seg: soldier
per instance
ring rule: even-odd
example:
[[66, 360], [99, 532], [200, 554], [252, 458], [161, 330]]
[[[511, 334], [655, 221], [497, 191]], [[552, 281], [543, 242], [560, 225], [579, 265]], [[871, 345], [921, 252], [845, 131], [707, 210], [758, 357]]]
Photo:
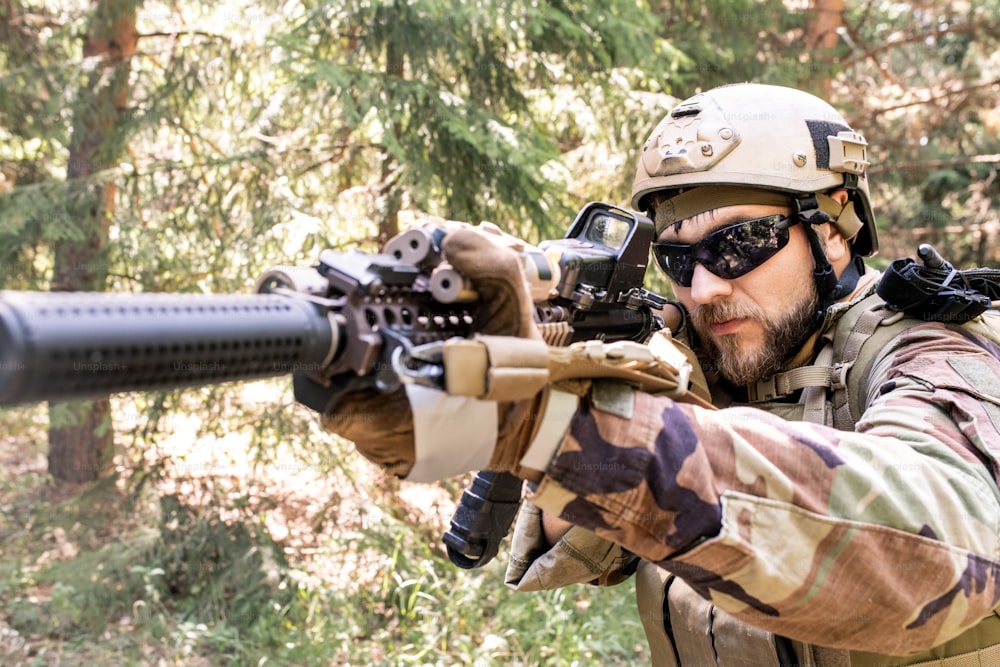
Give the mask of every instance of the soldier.
[[[633, 188], [632, 207], [654, 219], [658, 235], [652, 254], [675, 288], [672, 329], [698, 352], [717, 410], [646, 393], [628, 383], [600, 380], [541, 391], [533, 400], [466, 403], [416, 393], [375, 397], [323, 419], [327, 427], [355, 441], [363, 454], [405, 475], [440, 453], [486, 452], [490, 468], [509, 469], [529, 481], [528, 499], [517, 521], [507, 576], [509, 585], [524, 592], [585, 582], [611, 584], [635, 574], [641, 614], [656, 665], [779, 666], [1000, 665], [1000, 348], [971, 327], [913, 320], [887, 310], [874, 292], [880, 274], [862, 262], [878, 248], [869, 194], [866, 143], [830, 105], [799, 90], [743, 83], [710, 90], [680, 103], [657, 125], [643, 149]], [[444, 251], [454, 267], [470, 277], [489, 305], [484, 333], [538, 339], [516, 260], [481, 236], [466, 231], [446, 236]]]

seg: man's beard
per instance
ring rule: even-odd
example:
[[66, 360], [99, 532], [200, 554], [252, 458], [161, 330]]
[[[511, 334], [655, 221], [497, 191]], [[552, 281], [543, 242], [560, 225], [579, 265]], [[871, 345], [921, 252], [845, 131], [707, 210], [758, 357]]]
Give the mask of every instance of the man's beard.
[[[764, 312], [755, 303], [744, 303], [738, 304], [723, 302], [697, 306], [691, 314], [693, 325], [701, 338], [709, 347], [708, 353], [720, 373], [736, 386], [746, 386], [784, 370], [785, 363], [796, 351], [813, 329], [813, 317], [818, 305], [818, 298], [814, 283], [808, 281], [809, 289], [794, 306], [776, 320], [768, 320]], [[734, 319], [747, 319], [761, 322], [764, 328], [763, 345], [756, 350], [746, 350], [739, 334], [728, 334], [717, 338], [711, 336], [710, 325]]]

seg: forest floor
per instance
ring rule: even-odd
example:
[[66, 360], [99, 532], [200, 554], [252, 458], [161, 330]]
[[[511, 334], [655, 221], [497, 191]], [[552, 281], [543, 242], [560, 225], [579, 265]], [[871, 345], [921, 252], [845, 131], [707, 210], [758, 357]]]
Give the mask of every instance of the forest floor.
[[91, 485], [54, 484], [46, 471], [45, 411], [38, 409], [0, 413], [0, 517], [0, 665], [58, 666], [67, 665], [405, 665], [513, 665], [640, 664], [648, 660], [631, 584], [604, 590], [585, 586], [527, 595], [511, 595], [502, 582], [506, 553], [483, 570], [461, 571], [447, 560], [440, 541], [465, 480], [431, 486], [389, 480], [355, 455], [343, 468], [325, 469], [284, 456], [256, 466], [243, 443], [199, 440], [183, 433], [164, 443], [143, 467], [118, 463], [114, 473]]

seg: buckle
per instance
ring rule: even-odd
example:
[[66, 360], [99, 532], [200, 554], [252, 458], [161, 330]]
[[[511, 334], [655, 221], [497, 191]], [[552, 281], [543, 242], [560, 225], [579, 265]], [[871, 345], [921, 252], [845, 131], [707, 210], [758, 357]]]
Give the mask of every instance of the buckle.
[[779, 392], [777, 376], [772, 376], [747, 386], [748, 396], [749, 403], [755, 403], [764, 402], [777, 399], [784, 395]]
[[847, 375], [853, 365], [853, 361], [848, 362], [847, 361], [834, 365], [831, 370], [830, 385], [831, 390], [837, 391], [847, 389]]

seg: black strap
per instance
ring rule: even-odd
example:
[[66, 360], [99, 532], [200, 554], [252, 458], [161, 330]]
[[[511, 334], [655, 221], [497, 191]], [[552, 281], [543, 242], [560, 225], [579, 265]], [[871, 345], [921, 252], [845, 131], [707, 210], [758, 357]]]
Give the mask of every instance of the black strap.
[[838, 279], [824, 251], [814, 228], [815, 225], [830, 223], [831, 215], [819, 210], [818, 200], [814, 194], [794, 199], [797, 217], [802, 224], [807, 236], [814, 262], [813, 276], [820, 302], [814, 315], [814, 323], [817, 327], [824, 320], [827, 309], [836, 300], [831, 298], [837, 287]]
[[877, 288], [878, 293], [890, 306], [911, 316], [927, 321], [962, 323], [972, 320], [991, 307], [993, 302], [1000, 299], [1000, 270], [981, 268], [959, 271], [946, 261], [930, 245], [924, 244], [918, 248], [918, 255], [924, 260], [922, 265], [909, 258], [895, 260], [885, 272]]

